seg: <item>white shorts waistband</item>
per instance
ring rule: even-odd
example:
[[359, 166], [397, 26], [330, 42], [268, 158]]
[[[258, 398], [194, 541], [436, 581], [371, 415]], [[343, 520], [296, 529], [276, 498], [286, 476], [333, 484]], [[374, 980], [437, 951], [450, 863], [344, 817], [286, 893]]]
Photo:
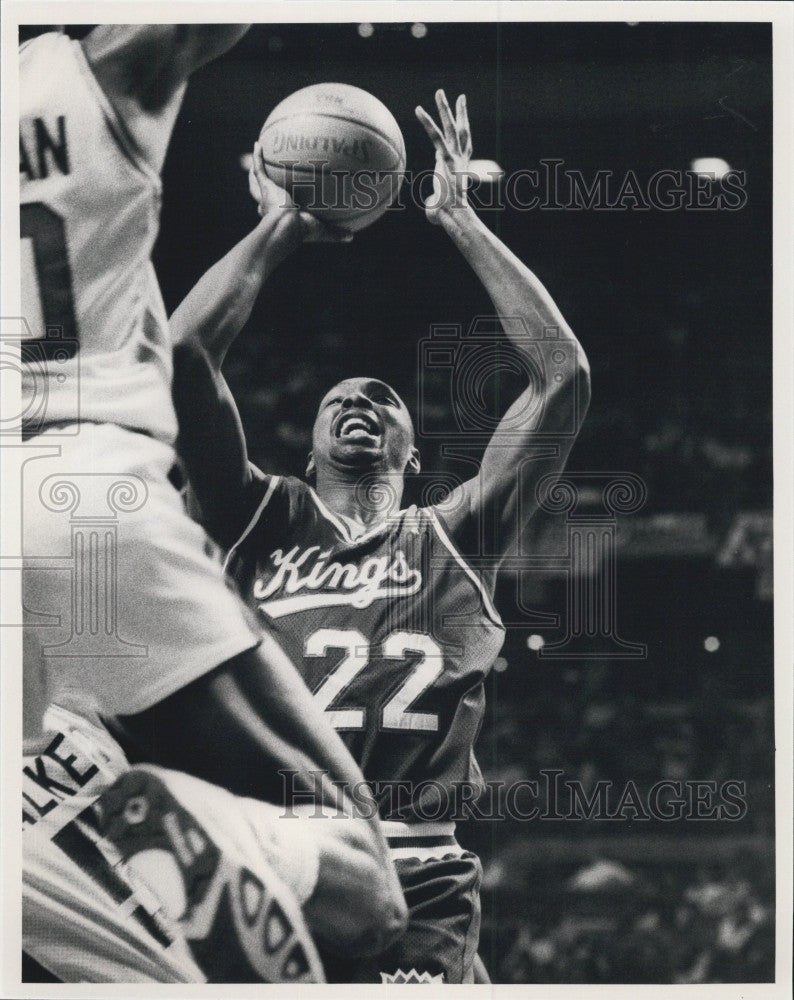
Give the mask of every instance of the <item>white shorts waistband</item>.
[[422, 861], [451, 857], [459, 857], [465, 853], [455, 838], [455, 822], [426, 822], [408, 823], [396, 821], [383, 821], [381, 825], [393, 860], [410, 858]]
[[414, 838], [455, 837], [456, 824], [452, 822], [420, 822], [410, 823], [398, 821], [384, 821], [380, 825], [386, 839], [407, 837]]

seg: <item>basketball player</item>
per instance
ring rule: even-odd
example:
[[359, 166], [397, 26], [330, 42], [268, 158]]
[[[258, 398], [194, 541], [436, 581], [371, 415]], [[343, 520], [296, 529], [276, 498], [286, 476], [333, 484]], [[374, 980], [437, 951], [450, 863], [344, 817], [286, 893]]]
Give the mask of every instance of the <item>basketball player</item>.
[[[20, 47], [20, 164], [23, 306], [28, 333], [22, 344], [23, 433], [30, 456], [24, 469], [25, 751], [23, 941], [33, 958], [60, 979], [91, 981], [258, 981], [322, 979], [306, 924], [327, 947], [365, 954], [376, 951], [403, 929], [405, 905], [379, 829], [359, 819], [310, 824], [274, 820], [275, 809], [261, 801], [277, 782], [276, 769], [285, 766], [313, 787], [317, 768], [344, 784], [363, 780], [346, 749], [277, 644], [254, 625], [244, 605], [226, 583], [207, 536], [185, 513], [170, 479], [177, 425], [171, 398], [171, 338], [150, 255], [158, 231], [161, 168], [189, 74], [233, 46], [247, 28], [235, 25], [98, 26], [80, 42], [50, 31]], [[133, 770], [100, 721], [106, 715], [124, 718], [141, 760], [162, 766]]]
[[[443, 228], [488, 291], [508, 339], [537, 368], [534, 345], [552, 331], [566, 362], [558, 379], [544, 373], [511, 404], [482, 457], [479, 473], [437, 506], [401, 508], [403, 479], [421, 467], [411, 419], [403, 401], [389, 385], [374, 377], [348, 378], [325, 393], [315, 418], [306, 482], [263, 474], [247, 461], [239, 417], [220, 370], [226, 350], [246, 321], [262, 282], [302, 239], [314, 236], [320, 223], [298, 208], [266, 177], [260, 148], [255, 146], [251, 182], [262, 218], [256, 229], [203, 277], [171, 319], [177, 344], [175, 386], [182, 452], [204, 525], [228, 552], [227, 565], [266, 630], [271, 630], [302, 669], [317, 702], [338, 729], [374, 789], [410, 911], [407, 934], [377, 958], [346, 969], [326, 967], [330, 975], [361, 981], [419, 981], [470, 982], [488, 979], [478, 958], [480, 862], [455, 841], [453, 819], [463, 788], [474, 799], [482, 781], [472, 749], [484, 711], [484, 679], [503, 642], [503, 626], [493, 603], [495, 576], [503, 554], [519, 552], [518, 539], [535, 508], [535, 487], [542, 476], [561, 471], [589, 401], [589, 371], [583, 351], [543, 285], [479, 220], [467, 200], [466, 181], [472, 146], [465, 97], [459, 98], [454, 116], [442, 90], [436, 96], [441, 128], [420, 107], [416, 110], [436, 152], [434, 193], [425, 206], [428, 221]], [[484, 525], [498, 524], [499, 551], [485, 571], [474, 572], [461, 553], [477, 554]]]

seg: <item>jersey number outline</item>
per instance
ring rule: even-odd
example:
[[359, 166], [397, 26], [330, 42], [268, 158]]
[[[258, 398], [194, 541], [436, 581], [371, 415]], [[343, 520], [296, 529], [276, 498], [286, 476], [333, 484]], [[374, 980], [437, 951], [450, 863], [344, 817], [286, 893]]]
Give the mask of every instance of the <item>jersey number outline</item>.
[[109, 896], [120, 909], [120, 913], [136, 923], [166, 950], [175, 940], [162, 912], [162, 905], [153, 897], [148, 901], [140, 894], [143, 887], [134, 885], [123, 877], [122, 871], [112, 864], [100, 848], [98, 842], [101, 838], [98, 834], [93, 806], [89, 806], [64, 826], [52, 837], [52, 841], [87, 878]]
[[71, 273], [66, 242], [66, 232], [64, 218], [40, 201], [22, 205], [20, 209], [20, 234], [22, 239], [30, 239], [32, 243], [35, 272], [46, 336], [25, 338], [22, 345], [22, 361], [66, 360], [78, 354], [79, 346]]
[[[410, 708], [444, 671], [443, 654], [439, 646], [427, 634], [398, 631], [390, 635], [383, 644], [383, 656], [390, 659], [404, 659], [407, 653], [416, 653], [422, 656], [404, 681], [381, 709], [381, 728], [385, 730], [436, 732], [439, 728], [439, 716], [435, 713], [411, 712]], [[325, 657], [331, 648], [345, 649], [345, 655], [314, 692], [315, 699], [336, 729], [364, 729], [365, 710], [357, 708], [339, 710], [330, 707], [349, 687], [369, 662], [370, 642], [356, 629], [320, 628], [306, 639], [304, 654], [310, 657]]]

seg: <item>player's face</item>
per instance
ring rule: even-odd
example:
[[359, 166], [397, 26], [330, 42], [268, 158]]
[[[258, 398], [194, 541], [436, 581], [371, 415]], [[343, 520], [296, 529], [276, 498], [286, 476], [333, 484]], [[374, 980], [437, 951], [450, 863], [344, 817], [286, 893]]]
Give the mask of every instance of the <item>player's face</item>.
[[313, 431], [313, 456], [315, 465], [326, 461], [337, 468], [364, 471], [377, 470], [403, 473], [407, 467], [416, 461], [416, 452], [413, 446], [413, 424], [407, 408], [396, 392], [380, 380], [362, 377], [344, 380], [326, 394], [320, 404]]

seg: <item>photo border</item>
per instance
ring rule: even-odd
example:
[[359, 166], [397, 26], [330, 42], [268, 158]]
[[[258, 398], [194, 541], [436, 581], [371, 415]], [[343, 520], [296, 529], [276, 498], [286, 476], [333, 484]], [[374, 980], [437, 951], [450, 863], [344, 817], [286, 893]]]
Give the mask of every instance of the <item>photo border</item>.
[[[549, 985], [507, 985], [430, 988], [432, 996], [447, 997], [459, 992], [524, 997], [649, 997], [692, 996], [704, 1000], [714, 997], [775, 998], [790, 995], [792, 960], [792, 712], [794, 515], [792, 482], [794, 414], [792, 351], [794, 323], [791, 276], [794, 272], [794, 175], [792, 171], [792, 47], [794, 6], [786, 2], [581, 2], [428, 2], [248, 2], [169, 2], [106, 0], [102, 4], [61, 0], [5, 0], [2, 6], [1, 65], [2, 124], [2, 234], [0, 310], [4, 316], [20, 315], [19, 272], [18, 182], [13, 177], [18, 114], [17, 31], [19, 24], [71, 23], [241, 22], [253, 19], [259, 23], [370, 22], [659, 21], [765, 21], [773, 24], [773, 318], [775, 706], [776, 774], [776, 982], [772, 984], [712, 984], [691, 986]], [[21, 629], [3, 629], [0, 635], [0, 705], [2, 710], [0, 804], [2, 839], [0, 879], [4, 888], [0, 939], [3, 995], [11, 997], [108, 997], [108, 985], [68, 985], [24, 984], [20, 983], [21, 836], [17, 825], [20, 790], [22, 672], [12, 666], [21, 663]], [[0, 577], [0, 603], [7, 608], [20, 606], [20, 574], [14, 570], [14, 526], [19, 524], [19, 490], [8, 488], [7, 467], [14, 439], [0, 440], [0, 547], [4, 560]], [[165, 986], [112, 985], [116, 997], [314, 997], [317, 986], [258, 985]], [[333, 985], [323, 987], [323, 996], [392, 995], [392, 987]], [[1, 371], [3, 407], [14, 408], [19, 401], [19, 381], [13, 372]]]

